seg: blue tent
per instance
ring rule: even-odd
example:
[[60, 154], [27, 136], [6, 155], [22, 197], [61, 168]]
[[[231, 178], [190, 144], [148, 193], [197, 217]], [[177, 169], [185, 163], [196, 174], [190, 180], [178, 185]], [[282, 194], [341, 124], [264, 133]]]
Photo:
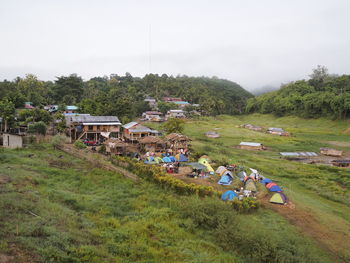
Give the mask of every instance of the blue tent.
[[146, 164], [155, 164], [158, 162], [153, 158], [155, 157], [150, 156], [152, 157], [148, 157], [144, 162]]
[[269, 190], [271, 192], [282, 192], [283, 190], [277, 185], [272, 186]]
[[272, 180], [267, 178], [264, 178], [264, 179], [260, 181], [260, 183], [265, 184], [272, 182]]
[[175, 157], [173, 156], [169, 156], [169, 157], [171, 161], [172, 162], [176, 162], [177, 161]]
[[221, 197], [222, 200], [225, 201], [233, 200], [236, 196], [237, 199], [237, 195], [234, 191], [230, 190], [227, 190], [229, 191], [224, 192]]
[[170, 158], [168, 157], [164, 157], [163, 160], [163, 162], [168, 163], [172, 162]]
[[230, 185], [232, 182], [232, 177], [227, 175], [223, 175], [218, 182], [218, 184], [225, 185]]
[[179, 162], [187, 162], [188, 161], [184, 154], [180, 154]]

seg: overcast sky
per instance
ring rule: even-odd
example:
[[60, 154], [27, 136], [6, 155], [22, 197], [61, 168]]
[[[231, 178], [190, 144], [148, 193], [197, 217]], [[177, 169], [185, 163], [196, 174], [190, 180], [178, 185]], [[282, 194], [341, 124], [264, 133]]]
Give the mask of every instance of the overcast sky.
[[183, 74], [197, 76], [215, 76], [235, 81], [248, 90], [252, 90], [268, 85], [280, 86], [280, 83], [307, 77], [318, 64], [327, 66], [331, 73], [350, 74], [350, 0], [229, 0], [206, 1], [182, 0], [164, 1], [70, 0], [0, 0], [0, 79], [11, 80], [17, 76], [23, 76], [27, 73], [32, 73], [44, 80], [53, 80], [57, 76], [76, 73], [87, 79], [92, 77], [129, 72], [136, 76], [142, 76], [147, 73]]

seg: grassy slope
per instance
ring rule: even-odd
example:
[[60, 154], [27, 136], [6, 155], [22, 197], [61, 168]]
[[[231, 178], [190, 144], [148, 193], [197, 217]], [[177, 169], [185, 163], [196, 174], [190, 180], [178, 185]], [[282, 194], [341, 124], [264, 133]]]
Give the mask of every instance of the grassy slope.
[[[299, 235], [295, 228], [280, 216], [268, 210], [264, 210], [252, 215], [238, 215], [219, 200], [200, 200], [195, 197], [183, 197], [174, 195], [145, 182], [136, 184], [115, 173], [91, 167], [82, 161], [46, 147], [17, 150], [0, 151], [0, 163], [1, 179], [10, 178], [10, 182], [0, 184], [0, 254], [13, 254], [22, 262], [40, 261], [47, 262], [249, 262], [263, 260], [274, 256], [274, 261], [281, 262], [281, 257], [287, 262], [329, 262], [328, 258], [310, 241]], [[257, 249], [251, 249], [249, 244], [253, 244]], [[260, 254], [254, 255], [257, 250]]]
[[[349, 170], [330, 167], [305, 164], [284, 160], [279, 157], [278, 151], [313, 151], [318, 152], [320, 147], [329, 146], [350, 152], [350, 147], [338, 147], [327, 145], [328, 141], [350, 142], [350, 135], [341, 133], [350, 125], [344, 121], [332, 121], [324, 119], [308, 120], [292, 117], [277, 118], [267, 115], [254, 114], [246, 116], [233, 117], [229, 116], [221, 116], [214, 118], [203, 118], [198, 121], [190, 121], [186, 124], [185, 133], [194, 139], [193, 146], [195, 151], [207, 154], [214, 159], [220, 162], [237, 163], [249, 167], [256, 168], [266, 176], [278, 181], [283, 186], [288, 197], [292, 199], [295, 204], [306, 211], [311, 211], [315, 216], [321, 225], [329, 227], [329, 236], [324, 236], [324, 243], [335, 253], [339, 254], [345, 261], [350, 259], [350, 181]], [[281, 127], [293, 133], [294, 137], [279, 137], [236, 127], [245, 123], [250, 123], [267, 127]], [[269, 151], [261, 152], [247, 151], [234, 148], [241, 141], [251, 141], [260, 142], [269, 147]], [[222, 138], [214, 139], [207, 139], [203, 133], [217, 127]], [[341, 234], [335, 237], [331, 236], [332, 232]]]

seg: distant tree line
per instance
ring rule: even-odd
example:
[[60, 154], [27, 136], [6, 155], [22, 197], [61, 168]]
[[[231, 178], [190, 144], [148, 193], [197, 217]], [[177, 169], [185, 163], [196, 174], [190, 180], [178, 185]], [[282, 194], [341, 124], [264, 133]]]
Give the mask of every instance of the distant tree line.
[[[58, 77], [55, 81], [40, 81], [36, 76], [29, 74], [24, 78], [19, 77], [11, 81], [3, 80], [0, 84], [0, 104], [7, 115], [12, 114], [15, 108], [22, 108], [25, 102], [32, 102], [35, 107], [41, 107], [45, 105], [54, 104], [60, 105], [60, 109], [65, 105], [75, 105], [79, 106], [81, 112], [97, 115], [116, 115], [122, 119], [129, 120], [137, 116], [149, 108], [148, 104], [143, 101], [146, 96], [150, 96], [159, 100], [163, 97], [168, 96], [180, 97], [185, 100], [191, 103], [200, 104], [202, 112], [207, 115], [228, 114], [238, 114], [244, 112], [247, 99], [253, 96], [237, 84], [231, 81], [215, 78], [179, 76], [175, 77], [164, 74], [160, 76], [156, 74], [150, 74], [146, 75], [142, 78], [138, 77], [134, 77], [127, 72], [124, 76], [112, 75], [108, 77], [96, 77], [86, 81], [76, 74]], [[167, 106], [161, 105], [164, 111]], [[10, 121], [8, 117], [4, 119]]]
[[312, 118], [325, 117], [337, 119], [350, 118], [350, 75], [344, 75], [340, 76], [328, 74], [328, 69], [319, 65], [310, 76], [310, 80], [300, 80], [284, 85], [278, 91], [269, 92], [257, 97], [251, 98], [247, 101], [246, 112], [251, 113], [255, 112], [262, 113], [271, 113], [277, 116], [294, 115], [306, 118]]

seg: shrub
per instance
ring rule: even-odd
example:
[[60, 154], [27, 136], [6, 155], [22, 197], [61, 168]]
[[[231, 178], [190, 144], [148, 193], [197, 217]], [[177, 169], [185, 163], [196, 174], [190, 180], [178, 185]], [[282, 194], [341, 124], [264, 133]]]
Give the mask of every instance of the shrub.
[[52, 146], [55, 148], [63, 144], [68, 142], [68, 138], [65, 136], [61, 134], [59, 134], [52, 137], [51, 142]]
[[88, 147], [82, 142], [78, 140], [74, 143], [74, 146], [79, 149], [84, 149]]
[[47, 126], [46, 125], [43, 121], [38, 121], [40, 122], [37, 122], [28, 126], [28, 133], [32, 133], [37, 134], [45, 135], [46, 133]]

